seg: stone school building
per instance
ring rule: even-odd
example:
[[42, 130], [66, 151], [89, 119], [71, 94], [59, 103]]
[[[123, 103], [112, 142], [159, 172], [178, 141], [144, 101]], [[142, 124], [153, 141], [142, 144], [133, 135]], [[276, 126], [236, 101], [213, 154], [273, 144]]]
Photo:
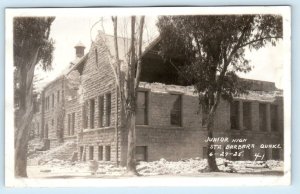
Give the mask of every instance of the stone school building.
[[[113, 37], [100, 33], [92, 44], [88, 53], [84, 54], [85, 46], [80, 43], [75, 46], [76, 59], [70, 63], [70, 67], [59, 77], [45, 86], [40, 95], [39, 111], [35, 113], [32, 125], [34, 130], [35, 137], [42, 139], [45, 145], [43, 149], [50, 149], [69, 141], [75, 142], [78, 159], [85, 161], [89, 160], [108, 161], [124, 165], [126, 161], [127, 149], [127, 130], [124, 126], [124, 118], [121, 113], [120, 99], [117, 92], [115, 79], [111, 65], [114, 56]], [[177, 70], [169, 63], [161, 58], [158, 54], [159, 39], [157, 39], [144, 48], [142, 59], [141, 82], [139, 87], [136, 126], [136, 160], [141, 161], [152, 161], [164, 158], [168, 160], [178, 160], [198, 157], [207, 158], [207, 131], [205, 123], [205, 115], [200, 111], [197, 94], [195, 94], [192, 86], [186, 86], [180, 82]], [[248, 94], [237, 97], [232, 103], [221, 101], [217, 111], [213, 133], [213, 137], [227, 137], [229, 141], [214, 142], [221, 145], [216, 151], [216, 156], [234, 160], [260, 160], [254, 154], [264, 155], [263, 160], [270, 159], [283, 160], [283, 92], [275, 87], [275, 83], [255, 80], [245, 80], [252, 86]], [[121, 61], [125, 61], [129, 43], [128, 39], [118, 38]], [[262, 149], [261, 145], [280, 145], [276, 149], [267, 147]], [[241, 149], [233, 145], [251, 145], [246, 149]], [[231, 142], [241, 138], [244, 142]], [[231, 149], [226, 149], [226, 146], [231, 146]], [[123, 64], [122, 70], [126, 69]], [[65, 153], [70, 155], [74, 153]]]

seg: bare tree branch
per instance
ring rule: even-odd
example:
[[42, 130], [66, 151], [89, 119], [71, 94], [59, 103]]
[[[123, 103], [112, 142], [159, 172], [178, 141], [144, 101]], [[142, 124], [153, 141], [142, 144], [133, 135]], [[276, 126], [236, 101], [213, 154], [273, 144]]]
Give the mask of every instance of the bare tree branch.
[[145, 18], [145, 16], [141, 16], [140, 21], [139, 36], [138, 51], [138, 55], [137, 59], [138, 58], [136, 74], [135, 83], [135, 91], [138, 88], [140, 80], [141, 68], [142, 58], [141, 60], [142, 51], [143, 35], [143, 30]]

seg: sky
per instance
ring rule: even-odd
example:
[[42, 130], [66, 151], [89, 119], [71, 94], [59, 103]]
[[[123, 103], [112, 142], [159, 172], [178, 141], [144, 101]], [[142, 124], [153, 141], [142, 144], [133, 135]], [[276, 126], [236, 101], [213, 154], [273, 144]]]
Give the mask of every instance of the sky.
[[[70, 66], [70, 62], [75, 59], [75, 50], [74, 46], [80, 41], [86, 46], [85, 53], [88, 52], [92, 42], [97, 34], [99, 29], [100, 30], [104, 29], [107, 34], [113, 34], [113, 26], [110, 17], [104, 17], [102, 23], [100, 17], [77, 17], [73, 15], [70, 17], [62, 16], [57, 16], [52, 24], [50, 36], [55, 42], [55, 48], [53, 56], [52, 70], [45, 72], [39, 67], [37, 67], [35, 72], [37, 80], [39, 80], [38, 88], [41, 88], [51, 81], [63, 73], [63, 71]], [[250, 64], [253, 68], [252, 71], [245, 74], [241, 73], [239, 75], [244, 78], [245, 78], [275, 82], [276, 87], [282, 89], [283, 85], [282, 75], [283, 75], [283, 54], [283, 43], [279, 41], [275, 48], [269, 45], [258, 50], [246, 51], [246, 58], [250, 60]], [[153, 17], [146, 16], [144, 38], [148, 42], [155, 37], [159, 35], [155, 24], [156, 22], [156, 17], [152, 16]], [[119, 19], [120, 24], [123, 28], [119, 28], [119, 33], [120, 35], [124, 34], [124, 28], [126, 25], [126, 21]]]

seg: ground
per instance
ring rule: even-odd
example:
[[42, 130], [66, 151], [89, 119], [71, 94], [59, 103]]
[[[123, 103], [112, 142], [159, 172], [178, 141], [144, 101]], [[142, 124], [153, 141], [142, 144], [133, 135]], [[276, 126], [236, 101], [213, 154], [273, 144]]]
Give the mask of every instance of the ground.
[[[207, 161], [199, 159], [191, 159], [175, 162], [168, 161], [161, 159], [162, 160], [151, 162], [140, 162], [137, 166], [137, 170], [140, 175], [144, 177], [155, 176], [231, 176], [276, 175], [283, 175], [283, 162], [270, 160], [265, 162], [241, 161], [232, 162], [222, 159], [218, 159], [218, 163], [220, 171], [212, 173], [206, 171]], [[96, 172], [91, 169], [91, 162], [74, 162], [58, 160], [53, 160], [49, 162], [41, 165], [32, 165], [27, 168], [29, 178], [83, 178], [81, 177], [90, 178], [103, 177], [107, 178], [112, 177], [124, 177], [126, 172], [126, 168], [118, 166], [105, 162], [98, 162], [98, 168]], [[228, 167], [224, 167], [224, 162], [229, 162]]]
[[[137, 170], [141, 177], [158, 176], [191, 176], [195, 177], [200, 176], [247, 176], [264, 175], [268, 176], [270, 175], [274, 176], [283, 175], [283, 161], [267, 160], [269, 161], [230, 161], [223, 158], [217, 158], [217, 164], [221, 172], [207, 172], [207, 159], [194, 158], [177, 161], [168, 161], [162, 158], [158, 161], [148, 162], [139, 162], [137, 166]], [[28, 158], [28, 163], [27, 172], [29, 178], [97, 178], [105, 177], [106, 178], [112, 177], [114, 178], [126, 176], [126, 167], [117, 166], [111, 162], [99, 161], [87, 161], [85, 162], [73, 161], [69, 158], [65, 158], [65, 156], [60, 153], [66, 152], [69, 148], [73, 146], [74, 142], [69, 142], [48, 151], [38, 151], [30, 150], [30, 154]]]

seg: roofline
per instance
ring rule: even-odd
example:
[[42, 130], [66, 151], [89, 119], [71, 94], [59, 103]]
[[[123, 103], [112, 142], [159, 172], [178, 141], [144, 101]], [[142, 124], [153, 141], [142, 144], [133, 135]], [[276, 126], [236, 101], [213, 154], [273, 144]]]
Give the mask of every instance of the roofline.
[[152, 41], [151, 42], [146, 48], [145, 46], [145, 49], [142, 54], [141, 57], [142, 57], [148, 53], [152, 48], [158, 44], [161, 39], [161, 36], [158, 36]]
[[60, 79], [61, 79], [65, 76], [63, 75], [59, 75], [59, 76], [55, 78], [55, 79], [51, 81], [42, 88], [41, 93], [46, 89], [53, 83], [59, 80]]
[[73, 67], [69, 69], [67, 73], [64, 74], [67, 75], [69, 74], [82, 63], [86, 60], [89, 53], [90, 52], [86, 53], [76, 64], [75, 63]]

